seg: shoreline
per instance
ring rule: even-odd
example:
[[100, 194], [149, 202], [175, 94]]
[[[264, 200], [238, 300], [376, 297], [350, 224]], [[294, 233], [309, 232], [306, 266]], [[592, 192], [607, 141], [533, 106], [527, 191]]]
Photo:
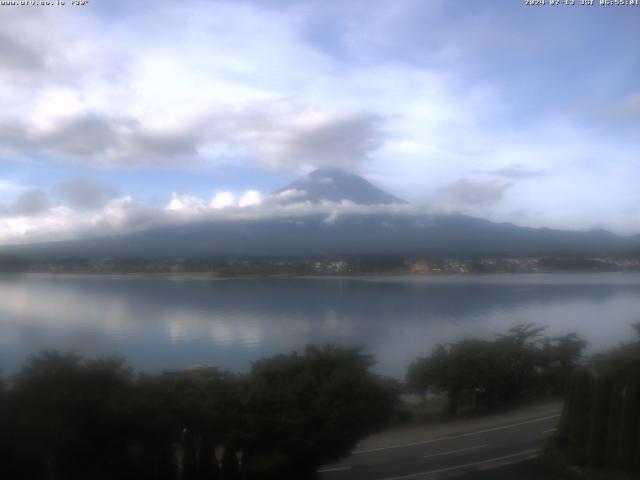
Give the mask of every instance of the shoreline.
[[364, 282], [385, 282], [392, 283], [409, 282], [419, 284], [496, 284], [531, 285], [558, 284], [595, 285], [603, 283], [609, 284], [634, 285], [640, 284], [640, 271], [584, 272], [559, 271], [545, 272], [516, 272], [415, 274], [411, 273], [325, 274], [296, 274], [292, 273], [219, 275], [208, 272], [101, 272], [81, 271], [59, 272], [33, 271], [31, 272], [0, 272], [0, 280], [42, 278], [78, 279], [82, 278], [125, 279], [181, 281], [235, 281], [268, 280], [341, 281]]
[[328, 278], [332, 279], [363, 278], [374, 278], [378, 277], [393, 278], [399, 277], [408, 278], [442, 278], [461, 277], [480, 278], [502, 276], [560, 275], [640, 275], [640, 270], [608, 270], [604, 271], [578, 270], [549, 270], [477, 272], [453, 272], [425, 273], [403, 272], [382, 272], [364, 273], [360, 272], [328, 273], [247, 273], [221, 274], [214, 272], [200, 272], [196, 271], [172, 272], [128, 272], [79, 270], [60, 271], [30, 270], [28, 271], [0, 271], [0, 277], [5, 276], [36, 275], [85, 276], [168, 277], [186, 277], [216, 279], [255, 278]]

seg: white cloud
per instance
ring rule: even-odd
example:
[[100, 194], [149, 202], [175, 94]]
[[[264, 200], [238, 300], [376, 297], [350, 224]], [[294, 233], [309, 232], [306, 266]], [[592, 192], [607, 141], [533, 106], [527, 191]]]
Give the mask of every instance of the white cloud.
[[235, 196], [231, 192], [225, 191], [227, 192], [218, 192], [212, 199], [209, 205], [215, 209], [220, 209], [232, 206], [236, 204]]
[[[62, 240], [138, 232], [150, 228], [166, 225], [177, 225], [191, 222], [225, 220], [252, 220], [270, 218], [297, 218], [312, 215], [328, 215], [327, 222], [333, 222], [341, 215], [376, 213], [403, 214], [414, 214], [422, 211], [405, 204], [400, 204], [364, 206], [345, 201], [339, 203], [326, 201], [319, 203], [302, 202], [283, 204], [278, 196], [266, 196], [255, 190], [248, 190], [233, 204], [226, 204], [224, 208], [208, 203], [204, 199], [187, 195], [172, 194], [172, 198], [164, 208], [149, 207], [137, 202], [129, 196], [114, 198], [99, 210], [88, 211], [81, 209], [77, 210], [66, 206], [56, 206], [29, 216], [10, 214], [0, 216], [0, 245]], [[224, 191], [221, 198], [226, 201], [232, 199]]]
[[300, 199], [306, 196], [307, 192], [303, 190], [292, 189], [288, 189], [281, 192], [275, 194], [276, 199], [281, 201], [286, 200]]
[[178, 212], [190, 214], [194, 214], [207, 209], [206, 203], [201, 199], [187, 195], [179, 195], [173, 192], [171, 200], [165, 210], [172, 212]]
[[383, 140], [379, 125], [381, 119], [374, 115], [365, 113], [347, 114], [336, 114], [312, 111], [291, 119], [273, 131], [267, 132], [259, 146], [265, 158], [276, 167], [292, 164], [296, 165], [333, 166], [351, 169], [383, 144]]
[[21, 193], [12, 207], [11, 210], [16, 216], [34, 216], [49, 209], [49, 200], [46, 192], [41, 189], [30, 189]]
[[331, 211], [329, 215], [323, 220], [324, 223], [329, 224], [335, 224], [339, 217], [339, 212], [336, 208], [336, 210]]
[[466, 208], [481, 208], [497, 204], [502, 200], [507, 189], [511, 187], [513, 183], [492, 180], [488, 181], [476, 181], [463, 178], [442, 187], [437, 191], [436, 195], [446, 209], [454, 211]]
[[260, 192], [254, 190], [250, 190], [245, 193], [241, 198], [238, 205], [241, 207], [256, 206], [261, 204], [263, 198]]
[[[5, 9], [0, 27], [0, 162], [35, 160], [61, 168], [128, 170], [191, 172], [195, 169], [221, 170], [225, 166], [239, 166], [257, 176], [266, 168], [302, 173], [314, 166], [335, 166], [354, 169], [402, 197], [421, 204], [432, 202], [435, 191], [460, 179], [487, 183], [487, 173], [515, 183], [489, 207], [469, 211], [497, 220], [511, 220], [510, 212], [527, 210], [531, 225], [586, 227], [597, 224], [627, 230], [639, 227], [630, 213], [639, 204], [634, 184], [638, 174], [638, 93], [628, 81], [638, 68], [632, 51], [616, 50], [604, 60], [599, 51], [578, 48], [594, 31], [611, 33], [598, 46], [623, 39], [632, 31], [622, 13], [606, 12], [606, 20], [593, 25], [584, 17], [539, 13], [525, 21], [512, 8], [498, 8], [489, 3], [463, 11], [445, 2], [386, 1], [372, 5], [361, 2], [249, 2], [154, 2], [153, 7], [132, 5], [117, 23], [100, 9]], [[181, 195], [171, 200], [171, 212], [227, 210], [251, 200], [224, 195], [207, 202]], [[538, 32], [560, 31], [560, 46], [549, 59], [534, 49], [521, 49]], [[93, 198], [77, 189], [74, 201], [68, 193], [65, 205], [74, 213], [84, 202], [100, 215], [119, 190]], [[0, 180], [0, 199], [5, 217], [21, 191], [35, 188]], [[569, 93], [547, 87], [574, 65], [581, 68]], [[147, 181], [136, 187], [133, 197], [149, 198]], [[31, 228], [31, 220], [16, 220], [17, 229]], [[46, 31], [47, 41], [36, 44], [27, 39], [38, 38]], [[48, 180], [43, 176], [33, 182], [38, 189]], [[452, 209], [469, 210], [458, 201]], [[176, 188], [169, 184], [161, 196]]]
[[53, 189], [56, 195], [60, 196], [67, 205], [73, 208], [83, 210], [90, 210], [99, 208], [105, 205], [111, 199], [117, 196], [117, 190], [111, 186], [104, 183], [94, 178], [79, 176], [64, 181], [55, 186]]

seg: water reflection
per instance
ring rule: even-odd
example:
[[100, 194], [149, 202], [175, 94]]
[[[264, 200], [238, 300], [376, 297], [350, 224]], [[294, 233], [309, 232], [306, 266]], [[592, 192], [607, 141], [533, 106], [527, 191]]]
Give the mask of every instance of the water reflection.
[[138, 368], [153, 370], [176, 367], [192, 363], [210, 363], [240, 371], [260, 357], [302, 347], [308, 343], [332, 343], [361, 346], [380, 360], [378, 371], [400, 376], [408, 363], [440, 342], [452, 341], [470, 335], [489, 336], [502, 331], [515, 323], [532, 322], [549, 326], [550, 335], [576, 331], [592, 342], [592, 349], [612, 347], [632, 333], [628, 325], [640, 318], [640, 275], [592, 274], [586, 275], [498, 275], [483, 277], [420, 277], [347, 279], [343, 278], [210, 280], [187, 278], [31, 275], [0, 278], [0, 360], [4, 369], [15, 369], [28, 354], [46, 348], [71, 350], [88, 355], [121, 355]]

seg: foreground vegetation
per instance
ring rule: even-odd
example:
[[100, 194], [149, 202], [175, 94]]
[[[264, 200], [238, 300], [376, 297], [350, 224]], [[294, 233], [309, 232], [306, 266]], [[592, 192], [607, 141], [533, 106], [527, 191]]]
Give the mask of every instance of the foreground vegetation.
[[[136, 374], [118, 359], [84, 360], [77, 356], [48, 352], [31, 357], [20, 371], [0, 383], [0, 471], [4, 479], [182, 479], [317, 479], [317, 467], [348, 455], [359, 440], [402, 416], [400, 384], [371, 373], [372, 358], [356, 350], [326, 346], [257, 361], [247, 374], [238, 375], [205, 366], [154, 375]], [[490, 340], [467, 339], [439, 347], [411, 364], [407, 373], [407, 388], [426, 397], [431, 405], [446, 406], [449, 416], [471, 411], [476, 412], [543, 396], [561, 396], [569, 378], [567, 400], [560, 428], [549, 451], [563, 463], [637, 468], [640, 455], [640, 340], [587, 361], [582, 356], [587, 343], [575, 334], [547, 337], [542, 328], [522, 324]]]
[[371, 359], [357, 351], [326, 347], [321, 349], [309, 348], [302, 354], [281, 355], [255, 363], [248, 375], [238, 376], [214, 369], [199, 369], [177, 373], [135, 376], [122, 362], [113, 360], [84, 361], [75, 356], [45, 353], [31, 358], [20, 372], [4, 384], [0, 398], [0, 470], [2, 478], [21, 479], [226, 479], [315, 479], [317, 466], [348, 454], [359, 439], [379, 428], [391, 418], [396, 397], [394, 385], [370, 373]]
[[466, 339], [447, 345], [441, 345], [430, 354], [413, 362], [408, 369], [407, 380], [409, 387], [424, 397], [428, 394], [447, 395], [450, 415], [456, 415], [460, 409], [476, 411], [483, 408], [492, 408], [525, 398], [562, 395], [567, 376], [582, 360], [583, 352], [588, 343], [573, 333], [557, 337], [543, 336], [544, 328], [528, 324], [517, 326], [492, 340]]
[[[567, 386], [565, 406], [558, 430], [545, 454], [545, 459], [554, 466], [580, 474], [585, 474], [592, 478], [638, 478], [640, 471], [640, 324], [636, 324], [638, 338], [609, 352], [597, 355], [583, 368], [572, 374]], [[620, 477], [613, 470], [619, 470]]]

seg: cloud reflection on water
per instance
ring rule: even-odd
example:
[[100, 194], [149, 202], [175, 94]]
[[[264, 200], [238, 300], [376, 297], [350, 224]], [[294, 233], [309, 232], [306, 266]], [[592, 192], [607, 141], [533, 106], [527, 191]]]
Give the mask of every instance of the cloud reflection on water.
[[251, 362], [264, 356], [303, 348], [307, 344], [331, 343], [358, 346], [375, 355], [379, 362], [378, 371], [400, 376], [408, 363], [440, 343], [451, 342], [466, 336], [489, 337], [517, 323], [532, 322], [548, 326], [551, 335], [576, 331], [590, 341], [593, 349], [612, 347], [632, 333], [628, 326], [640, 316], [640, 275], [537, 276], [533, 275], [426, 279], [422, 277], [347, 279], [256, 279], [231, 280], [171, 279], [148, 277], [26, 275], [21, 277], [6, 277], [0, 280], [0, 357], [5, 369], [16, 368], [26, 355], [47, 348], [70, 350], [87, 355], [121, 355], [138, 368], [152, 370], [177, 367], [193, 363], [209, 363], [236, 370], [246, 369]]

